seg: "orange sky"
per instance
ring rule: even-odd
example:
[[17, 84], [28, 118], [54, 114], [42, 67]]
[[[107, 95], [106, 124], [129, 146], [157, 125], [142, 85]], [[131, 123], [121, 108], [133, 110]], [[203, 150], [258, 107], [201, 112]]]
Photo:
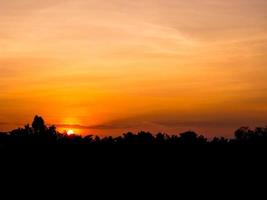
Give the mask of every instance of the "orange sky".
[[116, 135], [126, 131], [149, 130], [154, 132], [163, 131], [171, 133], [178, 133], [189, 129], [193, 129], [210, 136], [221, 135], [232, 135], [234, 129], [244, 125], [255, 126], [267, 125], [267, 0], [234, 0], [230, 1], [218, 0], [111, 0], [107, 1], [97, 0], [0, 0], [0, 130], [4, 131], [30, 122], [35, 114], [42, 115], [49, 124], [56, 124], [62, 129], [75, 128], [76, 132], [83, 134], [90, 133], [102, 135], [111, 134]]

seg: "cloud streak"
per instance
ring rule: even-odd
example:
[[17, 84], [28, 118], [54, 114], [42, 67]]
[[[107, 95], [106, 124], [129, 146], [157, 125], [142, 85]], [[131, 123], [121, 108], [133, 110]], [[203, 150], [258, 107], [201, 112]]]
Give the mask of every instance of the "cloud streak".
[[88, 129], [95, 130], [103, 130], [120, 129], [126, 129], [131, 128], [134, 126], [122, 124], [105, 124], [91, 125], [85, 126], [87, 125], [70, 124], [57, 124], [56, 127], [61, 128], [69, 129], [73, 129], [88, 130]]

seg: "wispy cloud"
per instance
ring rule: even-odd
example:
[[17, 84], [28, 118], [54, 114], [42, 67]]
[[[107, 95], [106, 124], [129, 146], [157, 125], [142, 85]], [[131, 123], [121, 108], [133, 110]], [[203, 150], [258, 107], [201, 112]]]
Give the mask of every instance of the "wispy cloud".
[[14, 69], [10, 68], [2, 67], [0, 65], [0, 78], [12, 77], [13, 76], [17, 73], [16, 72]]
[[119, 129], [125, 129], [138, 128], [147, 125], [147, 121], [142, 118], [138, 119], [138, 116], [133, 116], [135, 117], [122, 118], [114, 120], [110, 120], [110, 121], [99, 124], [91, 125], [70, 124], [58, 124], [55, 126], [62, 128], [68, 128], [87, 129], [100, 130]]
[[87, 129], [98, 130], [103, 130], [120, 129], [124, 129], [131, 128], [134, 126], [123, 124], [105, 124], [91, 125], [85, 126], [87, 125], [70, 124], [57, 124], [56, 127], [61, 128], [72, 129], [89, 130]]
[[219, 128], [220, 127], [237, 127], [241, 125], [242, 125], [242, 120], [233, 120], [235, 121], [229, 120], [205, 120], [194, 121], [190, 120], [186, 121], [180, 120], [170, 119], [168, 120], [161, 120], [153, 121], [153, 123], [159, 125], [172, 128], [185, 127], [190, 127], [194, 128], [198, 127], [199, 128], [204, 127], [208, 127], [210, 128], [215, 127]]

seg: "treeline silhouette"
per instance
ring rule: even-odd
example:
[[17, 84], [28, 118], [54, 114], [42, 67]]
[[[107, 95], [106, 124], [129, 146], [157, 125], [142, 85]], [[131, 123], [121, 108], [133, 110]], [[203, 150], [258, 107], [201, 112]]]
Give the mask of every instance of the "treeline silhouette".
[[[73, 191], [73, 185], [78, 187], [75, 197], [79, 194], [95, 195], [99, 197], [100, 193], [111, 194], [120, 194], [127, 198], [126, 191], [131, 195], [141, 192], [140, 196], [145, 192], [158, 195], [158, 191], [164, 192], [164, 199], [166, 194], [180, 194], [181, 185], [187, 188], [186, 193], [193, 193], [197, 195], [211, 193], [214, 198], [214, 190], [205, 184], [208, 183], [219, 190], [218, 195], [224, 194], [228, 189], [222, 189], [217, 183], [224, 185], [234, 184], [233, 190], [228, 191], [235, 191], [238, 183], [231, 180], [233, 179], [242, 181], [248, 179], [249, 175], [260, 177], [266, 172], [267, 138], [267, 128], [258, 128], [254, 130], [245, 127], [238, 129], [232, 139], [224, 138], [217, 138], [209, 139], [194, 132], [190, 131], [177, 135], [169, 135], [161, 133], [154, 135], [148, 132], [141, 132], [137, 134], [126, 133], [118, 137], [106, 137], [102, 138], [90, 135], [84, 137], [58, 132], [55, 126], [46, 126], [42, 117], [36, 116], [31, 124], [0, 135], [0, 157], [1, 175], [1, 179], [5, 174], [11, 182], [1, 181], [12, 189], [16, 186], [20, 188], [27, 187], [21, 192], [16, 191], [20, 196], [24, 190], [37, 195], [32, 191], [39, 191], [32, 187], [29, 183], [41, 189], [40, 196], [50, 191], [59, 191], [61, 196], [65, 194], [69, 195], [69, 191]], [[243, 182], [249, 185], [261, 186], [261, 181]], [[95, 192], [92, 186], [96, 186], [101, 192]], [[199, 192], [194, 188], [205, 187]], [[63, 190], [57, 186], [64, 186]], [[150, 190], [149, 185], [155, 189]], [[105, 189], [111, 187], [112, 191]]]
[[177, 147], [197, 145], [202, 146], [244, 145], [267, 145], [267, 127], [261, 127], [254, 130], [247, 127], [240, 128], [236, 131], [233, 139], [230, 139], [222, 137], [215, 137], [209, 140], [209, 139], [192, 131], [185, 132], [178, 135], [171, 135], [160, 133], [154, 135], [148, 132], [143, 131], [136, 134], [129, 132], [117, 137], [108, 136], [108, 137], [101, 138], [97, 136], [89, 135], [84, 137], [77, 135], [69, 135], [66, 133], [62, 133], [58, 132], [55, 126], [46, 126], [45, 122], [41, 116], [35, 116], [31, 126], [28, 124], [23, 128], [19, 128], [6, 133], [0, 133], [0, 147], [18, 145], [53, 145], [57, 146], [64, 145], [92, 146], [111, 145], [122, 145], [126, 146], [137, 145], [143, 146], [156, 145], [177, 146]]

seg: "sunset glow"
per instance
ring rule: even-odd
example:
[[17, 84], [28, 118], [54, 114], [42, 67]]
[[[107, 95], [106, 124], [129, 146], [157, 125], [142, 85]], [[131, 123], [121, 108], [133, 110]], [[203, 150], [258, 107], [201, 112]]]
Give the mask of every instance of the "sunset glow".
[[48, 124], [54, 124], [61, 129], [81, 134], [117, 135], [127, 131], [148, 130], [154, 132], [178, 133], [189, 129], [210, 135], [232, 135], [234, 129], [244, 126], [265, 126], [267, 122], [267, 0], [235, 0], [231, 1], [219, 0], [106, 0], [0, 0], [0, 131], [6, 131], [30, 122], [35, 114], [43, 116]]
[[71, 129], [67, 131], [67, 135], [69, 135], [70, 136], [75, 134], [73, 130], [72, 131]]

